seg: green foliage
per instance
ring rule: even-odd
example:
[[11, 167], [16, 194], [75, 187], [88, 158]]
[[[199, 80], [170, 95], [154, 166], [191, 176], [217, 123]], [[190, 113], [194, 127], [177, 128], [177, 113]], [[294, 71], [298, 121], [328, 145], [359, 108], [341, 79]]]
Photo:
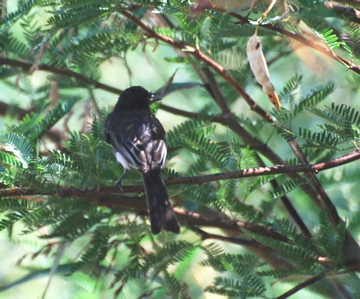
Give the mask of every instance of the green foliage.
[[[277, 298], [286, 287], [319, 277], [323, 278], [308, 289], [329, 298], [356, 297], [360, 292], [357, 273], [359, 256], [356, 237], [359, 233], [358, 200], [356, 189], [359, 172], [350, 165], [315, 177], [293, 172], [292, 165], [325, 162], [359, 148], [360, 136], [360, 111], [355, 99], [360, 86], [357, 76], [360, 39], [359, 26], [355, 16], [341, 13], [324, 5], [323, 1], [294, 1], [285, 5], [278, 3], [260, 23], [259, 19], [268, 6], [258, 0], [250, 13], [247, 4], [232, 7], [233, 1], [201, 1], [44, 0], [3, 1], [0, 35], [0, 84], [3, 90], [0, 102], [2, 132], [0, 138], [0, 231], [6, 231], [11, 239], [21, 244], [31, 243], [27, 269], [32, 273], [0, 287], [0, 292], [20, 286], [37, 275], [53, 275], [54, 257], [61, 257], [55, 273], [68, 275], [91, 292], [95, 290], [107, 297], [131, 296], [141, 298], [199, 298], [211, 293], [232, 298]], [[129, 85], [143, 85], [150, 91], [164, 91], [164, 102], [154, 108], [167, 132], [168, 157], [163, 176], [181, 225], [181, 234], [177, 236], [163, 232], [156, 236], [150, 233], [140, 173], [128, 171], [123, 184], [136, 192], [127, 194], [113, 186], [124, 169], [116, 162], [111, 147], [104, 141], [104, 119], [118, 97], [116, 88], [123, 89]], [[245, 44], [256, 31], [260, 38], [271, 79], [283, 106], [281, 110], [271, 109], [264, 93], [251, 79]], [[285, 164], [286, 173], [267, 175], [268, 165]], [[338, 56], [332, 64], [311, 56], [315, 53]], [[227, 174], [253, 174], [255, 169], [261, 176], [226, 179]], [[337, 217], [336, 208], [341, 208], [340, 216], [349, 219], [349, 225]], [[271, 286], [275, 283], [286, 283], [280, 292]], [[204, 176], [211, 179], [206, 183], [199, 183], [195, 179]], [[243, 97], [255, 102], [250, 108], [246, 106]], [[310, 55], [301, 53], [302, 48], [312, 48]], [[325, 204], [328, 195], [337, 206]], [[320, 72], [320, 63], [330, 75]]]
[[336, 136], [341, 142], [346, 144], [351, 143], [357, 144], [359, 141], [359, 129], [360, 123], [359, 112], [354, 108], [343, 104], [339, 105], [332, 103], [331, 107], [328, 107], [323, 110], [315, 109], [312, 110], [313, 113], [322, 117], [330, 122], [330, 124], [326, 124], [319, 126], [322, 130], [330, 132]]
[[300, 100], [300, 103], [295, 107], [294, 112], [294, 116], [304, 111], [304, 110], [315, 106], [322, 101], [334, 91], [334, 84], [330, 83], [325, 86], [321, 86], [310, 92], [312, 93], [308, 95]]
[[[346, 230], [346, 224], [341, 221], [336, 229], [327, 221], [326, 216], [323, 212], [319, 215], [320, 228], [314, 234], [314, 238], [316, 246], [318, 247], [322, 254], [331, 258], [334, 263], [343, 263], [341, 251], [344, 241]], [[335, 264], [332, 265], [335, 267]]]
[[305, 183], [306, 181], [302, 179], [298, 180], [300, 181], [289, 180], [284, 182], [273, 192], [271, 192], [273, 198], [279, 198], [284, 195], [290, 192], [295, 189], [300, 185]]
[[42, 117], [33, 113], [27, 114], [23, 119], [20, 125], [13, 129], [13, 131], [19, 134], [25, 134], [30, 141], [39, 139], [46, 133], [61, 119], [72, 109], [74, 105], [78, 100], [78, 98], [71, 98], [67, 99], [64, 96], [64, 99], [56, 104], [47, 114], [47, 115]]
[[[233, 297], [240, 297], [245, 298], [255, 296], [259, 296], [263, 297], [266, 289], [262, 279], [256, 272], [256, 269], [260, 263], [258, 259], [251, 255], [237, 255], [223, 254], [216, 257], [218, 258], [223, 268], [232, 273], [234, 278], [216, 277], [213, 286], [209, 286], [207, 290], [212, 293]], [[205, 261], [203, 265], [210, 266], [209, 262]]]
[[22, 219], [26, 216], [28, 212], [26, 210], [24, 211], [18, 211], [9, 213], [6, 215], [6, 219], [2, 219], [0, 222], [0, 230], [3, 230], [7, 228], [11, 228], [13, 224]]
[[228, 162], [227, 156], [221, 151], [221, 147], [206, 137], [213, 132], [215, 128], [207, 126], [203, 121], [190, 120], [176, 127], [167, 134], [167, 139], [169, 148], [184, 148], [197, 155], [198, 157], [197, 161], [192, 166], [194, 173], [198, 173], [205, 170], [210, 166], [214, 168], [218, 168], [222, 169], [225, 168]]
[[31, 143], [25, 136], [16, 134], [17, 133], [9, 133], [11, 134], [6, 134], [4, 137], [4, 141], [6, 142], [6, 146], [5, 148], [8, 152], [12, 152], [17, 159], [18, 163], [19, 161], [23, 167], [24, 168], [28, 168], [30, 164], [36, 160], [36, 152], [34, 147]]
[[349, 23], [351, 24], [347, 24], [347, 26], [349, 31], [349, 35], [350, 39], [347, 41], [347, 45], [353, 50], [351, 52], [357, 57], [359, 57], [360, 51], [360, 30], [358, 25], [353, 23]]
[[335, 30], [326, 28], [317, 33], [325, 43], [328, 45], [331, 50], [333, 50], [342, 46], [350, 52], [351, 52], [351, 50], [344, 42], [340, 42], [338, 41], [338, 37], [334, 34], [333, 33], [334, 31]]

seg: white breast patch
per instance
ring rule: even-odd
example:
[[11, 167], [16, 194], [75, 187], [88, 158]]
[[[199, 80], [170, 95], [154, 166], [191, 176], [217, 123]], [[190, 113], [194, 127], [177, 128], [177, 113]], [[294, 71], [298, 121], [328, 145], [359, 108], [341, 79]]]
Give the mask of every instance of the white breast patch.
[[130, 169], [130, 167], [128, 163], [122, 155], [118, 152], [116, 152], [115, 156], [117, 161], [126, 169]]

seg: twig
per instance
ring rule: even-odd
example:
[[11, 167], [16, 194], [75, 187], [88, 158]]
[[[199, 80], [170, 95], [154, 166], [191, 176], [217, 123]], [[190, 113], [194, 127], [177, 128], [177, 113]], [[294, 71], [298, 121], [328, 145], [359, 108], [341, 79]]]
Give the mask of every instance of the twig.
[[[288, 37], [297, 41], [302, 44], [311, 48], [333, 59], [342, 63], [349, 69], [356, 73], [360, 74], [360, 66], [356, 65], [351, 61], [337, 54], [331, 50], [327, 49], [313, 41], [310, 40], [301, 35], [293, 33], [281, 27], [271, 24], [259, 24], [258, 26], [280, 33]], [[254, 21], [235, 13], [229, 11], [229, 14], [240, 21], [239, 24], [250, 24]], [[214, 7], [213, 9], [218, 11], [225, 12], [223, 8]]]
[[[175, 48], [185, 51], [208, 65], [223, 77], [245, 100], [251, 108], [263, 118], [270, 123], [274, 122], [271, 116], [258, 106], [252, 99], [228, 72], [219, 64], [207, 56], [198, 49], [172, 38], [158, 33], [153, 30], [143, 22], [135, 17], [131, 12], [125, 10], [120, 12], [126, 17], [143, 29], [148, 36], [164, 42]], [[218, 103], [223, 113], [217, 120], [234, 131], [249, 145], [256, 148], [269, 159], [274, 163], [283, 163], [279, 156], [274, 153], [271, 149], [245, 130], [238, 122], [232, 113], [227, 113], [229, 112], [228, 108], [223, 107], [224, 101]], [[280, 32], [286, 35], [291, 36], [295, 39], [299, 39], [304, 42], [308, 42], [311, 46], [316, 47], [320, 50], [329, 55], [336, 55], [331, 51], [327, 50], [313, 42], [307, 40], [302, 36], [294, 34], [279, 27], [274, 26], [270, 24], [271, 25], [260, 25], [273, 30], [275, 28]], [[305, 187], [304, 190], [317, 205], [320, 205], [318, 194], [324, 194], [322, 187], [318, 190], [309, 187]], [[327, 195], [323, 199], [331, 205], [327, 209], [332, 219], [336, 219], [338, 216], [335, 209], [330, 200], [326, 201]], [[250, 23], [248, 19], [237, 14], [230, 12], [229, 14], [247, 23]], [[225, 12], [224, 8], [218, 10]], [[213, 95], [216, 95], [213, 90]]]
[[243, 239], [218, 235], [206, 232], [203, 230], [199, 228], [194, 226], [190, 226], [189, 228], [196, 233], [200, 235], [202, 240], [211, 239], [212, 239], [218, 240], [230, 243], [238, 244], [239, 245], [252, 247], [263, 246], [263, 245], [252, 239]]
[[294, 264], [279, 255], [276, 250], [257, 242], [256, 240], [250, 239], [243, 239], [218, 235], [214, 234], [208, 233], [201, 229], [190, 225], [190, 229], [197, 233], [201, 236], [202, 240], [211, 239], [227, 242], [247, 247], [249, 249], [271, 265], [274, 269], [281, 269], [279, 268], [286, 269], [293, 268]]
[[251, 109], [255, 111], [265, 119], [272, 122], [272, 116], [267, 113], [257, 104], [255, 102], [238, 83], [233, 76], [224, 69], [224, 67], [206, 55], [199, 49], [193, 47], [173, 38], [163, 35], [158, 33], [153, 30], [143, 22], [137, 18], [130, 12], [126, 10], [119, 12], [140, 27], [148, 36], [156, 39], [168, 44], [177, 49], [187, 52], [213, 69], [223, 77], [244, 99], [247, 102]]
[[[262, 235], [284, 243], [292, 243], [289, 239], [285, 237], [271, 228], [253, 223], [246, 222], [241, 220], [233, 220], [222, 213], [214, 210], [208, 207], [205, 207], [205, 212], [200, 213], [193, 212], [174, 206], [174, 210], [177, 216], [178, 220], [190, 226], [216, 227], [221, 229], [232, 235], [244, 234], [242, 230], [250, 231], [258, 235]], [[99, 206], [115, 208], [115, 207], [128, 208], [140, 210], [147, 210], [146, 201], [144, 197], [123, 195], [115, 191], [121, 191], [116, 186], [117, 190], [109, 193], [102, 192], [102, 190], [98, 191], [89, 190], [85, 193], [80, 190], [73, 189], [71, 196], [76, 197], [80, 200]], [[22, 198], [31, 201], [39, 201], [39, 196], [50, 195], [43, 192], [39, 192], [42, 194], [34, 194], [30, 196], [30, 192], [26, 192], [26, 195], [23, 195]], [[236, 237], [232, 242], [241, 245], [245, 245], [235, 241]], [[230, 242], [231, 238], [227, 241]]]
[[[286, 195], [282, 195], [280, 198], [281, 201], [290, 216], [297, 225], [302, 232], [306, 237], [311, 238], [312, 236], [310, 232], [298, 213], [297, 212], [290, 200]], [[279, 186], [279, 185], [276, 179], [272, 179], [271, 181], [270, 179], [270, 183], [274, 189], [274, 190], [278, 190]], [[264, 167], [265, 165], [263, 161], [259, 155], [256, 155], [256, 159], [258, 163], [260, 166]]]
[[[220, 116], [215, 118], [214, 121], [222, 124], [228, 127], [238, 135], [245, 143], [250, 145], [250, 147], [257, 150], [264, 155], [275, 164], [282, 164], [283, 162], [268, 146], [249, 133], [242, 127], [240, 125], [234, 116], [230, 113], [224, 113]], [[84, 82], [91, 84], [96, 88], [100, 88], [107, 91], [118, 94], [121, 93], [121, 90], [109, 86], [92, 80], [81, 74], [51, 66], [40, 64], [39, 69], [67, 76], [73, 77]], [[15, 60], [3, 58], [4, 59], [0, 59], [0, 65], [5, 64], [29, 70], [31, 66], [31, 64]], [[310, 188], [305, 192], [314, 200], [316, 200], [317, 196]], [[172, 113], [180, 114], [180, 110], [173, 108], [168, 107], [164, 105], [163, 107], [169, 112], [170, 108]], [[197, 115], [195, 114], [187, 113], [183, 113], [183, 115], [189, 117], [193, 117]], [[271, 122], [272, 120], [267, 119]]]
[[360, 7], [360, 0], [336, 0], [338, 1], [333, 1], [335, 2], [347, 4], [351, 5], [355, 7]]
[[277, 299], [283, 299], [287, 298], [300, 290], [309, 286], [324, 278], [326, 275], [323, 273], [320, 274], [309, 279], [300, 284], [278, 297], [275, 298]]
[[[123, 90], [116, 88], [110, 86], [91, 79], [79, 73], [69, 70], [61, 68], [54, 66], [43, 64], [39, 64], [36, 69], [49, 72], [56, 74], [74, 78], [78, 80], [91, 85], [95, 88], [99, 88], [116, 94], [120, 94]], [[0, 65], [8, 65], [20, 68], [26, 71], [30, 71], [32, 64], [12, 59], [0, 57]]]
[[[186, 184], [201, 184], [215, 181], [253, 177], [268, 175], [305, 172], [311, 172], [316, 174], [322, 171], [344, 165], [360, 159], [360, 150], [355, 151], [335, 159], [315, 164], [303, 165], [278, 165], [270, 167], [266, 167], [252, 168], [238, 171], [226, 172], [188, 177], [173, 177], [165, 180], [167, 185]], [[123, 186], [122, 191], [117, 187], [108, 187], [83, 190], [72, 188], [62, 188], [58, 189], [59, 196], [84, 196], [94, 194], [130, 193], [139, 193], [144, 191], [143, 186]], [[30, 195], [54, 195], [54, 191], [39, 191], [36, 189], [29, 189], [25, 190], [17, 189], [8, 189], [0, 192], [0, 197]]]
[[161, 109], [170, 113], [193, 119], [197, 119], [199, 118], [199, 114], [194, 112], [190, 112], [176, 108], [169, 106], [168, 106], [164, 104], [160, 104], [159, 107]]
[[353, 22], [360, 23], [360, 11], [346, 5], [339, 4], [335, 2], [331, 1], [333, 2], [325, 2], [324, 5], [327, 8], [334, 11], [336, 14], [344, 17], [352, 21]]
[[259, 20], [260, 21], [264, 20], [268, 14], [274, 6], [277, 0], [272, 0], [269, 6], [266, 10], [262, 15]]
[[[340, 220], [340, 218], [334, 206], [317, 178], [311, 177], [307, 173], [307, 177], [311, 180], [314, 189], [307, 185], [303, 189], [318, 206], [321, 203], [326, 211], [331, 221], [332, 225], [336, 228]], [[352, 70], [360, 74], [360, 67], [356, 65], [330, 50], [323, 47], [314, 42], [307, 39], [300, 35], [291, 32], [272, 24], [259, 24], [259, 26], [281, 33], [302, 43], [336, 60], [340, 61], [346, 65]], [[297, 140], [292, 140], [289, 144], [300, 161], [306, 161], [306, 158], [296, 141]], [[241, 24], [250, 23], [249, 19], [233, 12], [229, 12], [228, 14], [240, 20]], [[353, 249], [356, 243], [351, 235], [347, 233], [346, 243], [347, 241]], [[226, 12], [223, 8], [219, 8], [213, 5], [210, 9], [217, 10], [226, 13]], [[274, 122], [270, 119], [264, 119], [270, 123]], [[232, 121], [230, 122], [238, 127], [240, 126]], [[302, 163], [305, 165], [308, 163]]]
[[[225, 99], [214, 77], [210, 71], [206, 68], [204, 68], [203, 71], [209, 87], [214, 98], [219, 107], [222, 111], [222, 114], [225, 119], [229, 117], [229, 114], [233, 119], [233, 116]], [[302, 231], [303, 231], [306, 236], [310, 237], [311, 235], [302, 220], [293, 206], [289, 200], [286, 196], [281, 196], [281, 200], [283, 204], [292, 218], [297, 224]], [[275, 179], [269, 181], [275, 189], [278, 185]], [[263, 168], [264, 166], [262, 160], [259, 157], [258, 161]], [[270, 153], [270, 147], [265, 151]], [[264, 147], [268, 147], [264, 145]]]

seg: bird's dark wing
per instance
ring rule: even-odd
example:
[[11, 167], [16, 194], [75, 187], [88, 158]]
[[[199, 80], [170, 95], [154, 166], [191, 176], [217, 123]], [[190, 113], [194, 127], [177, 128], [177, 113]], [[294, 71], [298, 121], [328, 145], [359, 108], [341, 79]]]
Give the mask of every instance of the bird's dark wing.
[[[106, 141], [112, 145], [116, 154], [120, 154], [123, 159], [128, 163], [128, 165], [139, 170], [143, 173], [145, 173], [151, 170], [164, 168], [167, 151], [166, 145], [164, 140], [165, 132], [159, 121], [153, 116], [149, 114], [143, 114], [133, 111], [125, 113], [117, 114], [110, 113], [106, 121], [105, 127]], [[127, 167], [122, 163], [125, 168]]]

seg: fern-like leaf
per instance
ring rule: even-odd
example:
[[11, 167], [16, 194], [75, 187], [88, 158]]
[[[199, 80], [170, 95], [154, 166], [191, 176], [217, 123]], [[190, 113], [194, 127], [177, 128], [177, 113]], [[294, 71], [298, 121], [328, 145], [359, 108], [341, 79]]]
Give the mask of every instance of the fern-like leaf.
[[5, 135], [4, 134], [5, 144], [5, 149], [8, 151], [13, 153], [16, 158], [17, 158], [18, 162], [22, 164], [23, 168], [28, 168], [30, 164], [31, 164], [36, 161], [37, 157], [35, 149], [33, 145], [24, 135], [20, 135], [16, 133], [10, 133]]
[[311, 91], [311, 93], [305, 97], [301, 99], [299, 104], [295, 106], [294, 111], [294, 116], [298, 115], [306, 109], [312, 108], [322, 101], [335, 90], [335, 86], [332, 82], [324, 86], [321, 86]]

